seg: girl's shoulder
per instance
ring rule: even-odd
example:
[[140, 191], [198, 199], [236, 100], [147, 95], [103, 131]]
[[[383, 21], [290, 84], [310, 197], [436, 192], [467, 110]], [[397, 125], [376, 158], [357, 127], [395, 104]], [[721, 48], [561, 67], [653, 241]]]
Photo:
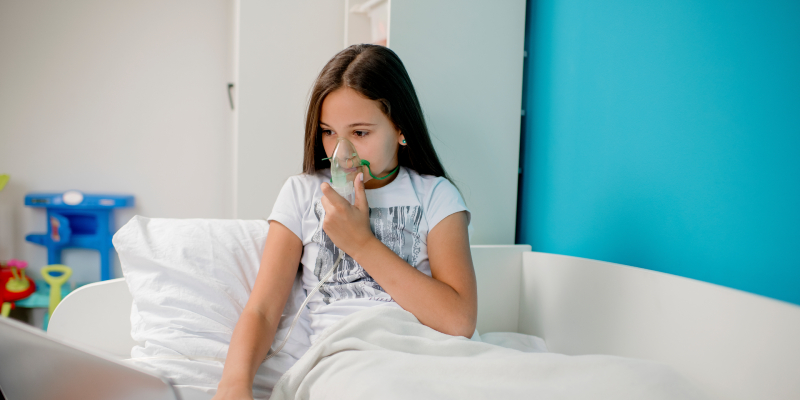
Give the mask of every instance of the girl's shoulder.
[[415, 191], [423, 198], [428, 198], [441, 195], [450, 196], [461, 198], [461, 194], [452, 182], [445, 177], [432, 175], [420, 174], [413, 169], [404, 167], [411, 181]]
[[420, 174], [409, 168], [407, 168], [408, 175], [413, 187], [419, 198], [429, 225], [429, 229], [431, 229], [444, 218], [456, 212], [462, 211], [466, 212], [469, 225], [469, 230], [471, 233], [471, 214], [458, 188], [448, 179], [444, 177], [438, 176]]

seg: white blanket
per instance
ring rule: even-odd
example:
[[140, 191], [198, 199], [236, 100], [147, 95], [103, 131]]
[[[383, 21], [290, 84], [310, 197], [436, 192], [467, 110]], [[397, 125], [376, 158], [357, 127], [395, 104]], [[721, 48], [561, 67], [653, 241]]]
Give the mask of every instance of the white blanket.
[[654, 362], [603, 355], [577, 356], [524, 352], [443, 334], [423, 325], [409, 312], [393, 307], [374, 307], [347, 317], [325, 331], [308, 351], [277, 383], [270, 399], [434, 399], [618, 399], [691, 399], [704, 398], [697, 390], [671, 368]]

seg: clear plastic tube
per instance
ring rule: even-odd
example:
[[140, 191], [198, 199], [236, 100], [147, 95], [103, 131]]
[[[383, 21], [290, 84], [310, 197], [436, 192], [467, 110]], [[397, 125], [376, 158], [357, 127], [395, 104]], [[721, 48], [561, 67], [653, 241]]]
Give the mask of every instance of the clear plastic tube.
[[337, 259], [330, 271], [324, 276], [308, 295], [300, 307], [291, 324], [289, 330], [281, 343], [276, 350], [268, 354], [262, 363], [273, 357], [281, 351], [287, 342], [299, 318], [312, 295], [316, 293], [320, 288], [333, 274], [340, 264], [344, 254], [345, 253], [340, 251]]

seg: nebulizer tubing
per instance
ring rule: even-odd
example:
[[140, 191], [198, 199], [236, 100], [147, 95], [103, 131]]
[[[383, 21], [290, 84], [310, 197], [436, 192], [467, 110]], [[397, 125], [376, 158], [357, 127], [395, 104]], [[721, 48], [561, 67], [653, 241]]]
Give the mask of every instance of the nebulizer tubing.
[[384, 177], [377, 177], [373, 174], [371, 170], [369, 161], [365, 160], [361, 160], [361, 165], [366, 166], [368, 170], [368, 172], [373, 179], [382, 180], [387, 178], [395, 173], [399, 169], [399, 165], [396, 167]]
[[262, 363], [265, 362], [279, 353], [283, 348], [287, 342], [299, 318], [306, 306], [312, 295], [316, 293], [320, 288], [333, 274], [338, 267], [345, 253], [340, 251], [337, 259], [333, 266], [330, 270], [319, 282], [308, 295], [302, 304], [299, 308], [297, 313], [294, 318], [285, 337], [277, 349], [268, 354]]
[[[399, 170], [399, 165], [396, 167], [385, 176], [381, 177], [377, 177], [372, 173], [369, 161], [365, 160], [361, 160], [360, 162], [362, 166], [366, 166], [368, 170], [369, 175], [374, 179], [381, 180], [385, 179], [392, 175]], [[324, 158], [321, 160], [328, 160], [332, 158], [330, 158]]]

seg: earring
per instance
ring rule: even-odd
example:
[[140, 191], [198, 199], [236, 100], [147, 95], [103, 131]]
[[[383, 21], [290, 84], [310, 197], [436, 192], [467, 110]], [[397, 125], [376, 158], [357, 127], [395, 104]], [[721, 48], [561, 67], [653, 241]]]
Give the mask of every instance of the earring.
[[406, 145], [404, 144], [406, 144], [406, 140], [404, 139], [402, 142], [402, 144]]

